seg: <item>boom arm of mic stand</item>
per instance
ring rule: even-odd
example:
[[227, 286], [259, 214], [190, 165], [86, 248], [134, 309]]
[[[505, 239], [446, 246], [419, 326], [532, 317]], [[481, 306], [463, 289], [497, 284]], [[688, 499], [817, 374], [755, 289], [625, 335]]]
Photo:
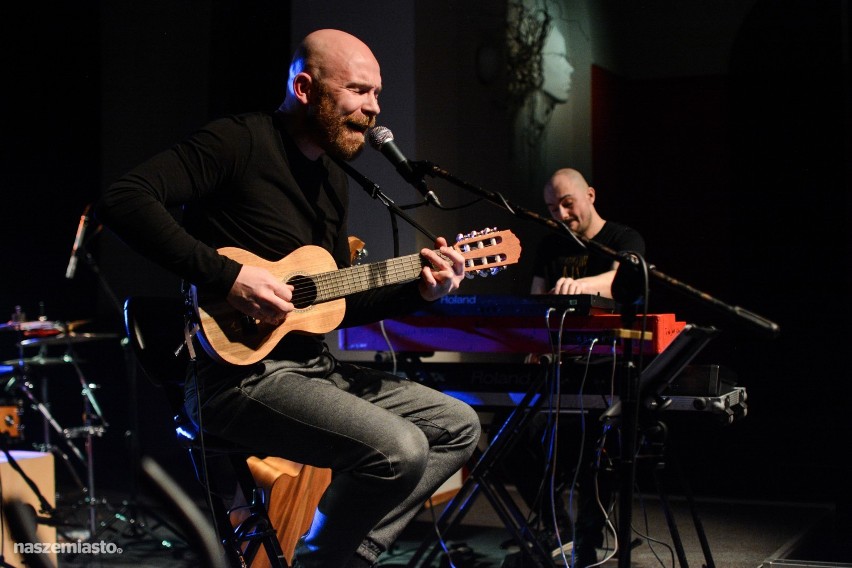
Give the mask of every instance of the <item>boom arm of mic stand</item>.
[[[620, 262], [626, 260], [617, 251], [570, 231], [565, 224], [543, 216], [513, 203], [500, 194], [488, 191], [457, 178], [445, 170], [430, 162], [422, 161], [414, 165], [416, 171], [423, 171], [430, 176], [444, 179], [461, 188], [480, 196], [516, 216], [534, 221], [556, 232], [570, 236], [586, 247]], [[780, 331], [780, 325], [741, 307], [728, 304], [702, 291], [660, 271], [655, 267], [649, 265], [649, 275], [659, 282], [683, 294], [710, 306], [758, 331], [771, 337], [777, 336]]]
[[437, 241], [437, 237], [418, 223], [407, 214], [386, 195], [381, 190], [377, 184], [364, 176], [345, 161], [330, 156], [333, 161], [338, 165], [351, 177], [361, 185], [364, 190], [374, 199], [378, 199], [390, 210], [395, 214], [402, 218], [412, 226], [428, 237], [433, 242]]

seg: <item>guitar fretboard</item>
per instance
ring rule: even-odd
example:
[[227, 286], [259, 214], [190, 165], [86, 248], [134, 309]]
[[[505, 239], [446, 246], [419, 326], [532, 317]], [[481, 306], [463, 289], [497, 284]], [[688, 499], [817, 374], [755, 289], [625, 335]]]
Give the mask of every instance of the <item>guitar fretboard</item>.
[[338, 270], [318, 274], [311, 276], [317, 288], [316, 303], [325, 302], [342, 298], [348, 295], [379, 287], [411, 281], [419, 277], [422, 267], [420, 254], [415, 254], [402, 257], [394, 258], [386, 261], [350, 267]]

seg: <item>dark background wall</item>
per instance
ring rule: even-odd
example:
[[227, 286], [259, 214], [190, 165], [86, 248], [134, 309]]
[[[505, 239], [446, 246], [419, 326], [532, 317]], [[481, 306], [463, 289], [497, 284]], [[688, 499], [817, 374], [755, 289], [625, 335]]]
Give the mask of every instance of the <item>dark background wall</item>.
[[[775, 341], [766, 341], [712, 310], [658, 285], [650, 304], [690, 321], [709, 323], [726, 331], [700, 359], [730, 364], [750, 393], [750, 416], [734, 428], [701, 433], [688, 423], [672, 431], [700, 486], [749, 497], [767, 494], [849, 500], [848, 473], [836, 453], [849, 445], [850, 425], [843, 417], [849, 396], [842, 345], [850, 338], [841, 321], [849, 316], [849, 259], [850, 179], [849, 15], [847, 3], [811, 4], [789, 1], [755, 3], [735, 33], [726, 74], [627, 77], [602, 71], [602, 100], [615, 107], [611, 117], [600, 117], [593, 154], [595, 182], [601, 187], [620, 189], [618, 200], [606, 200], [612, 218], [629, 219], [649, 240], [649, 257], [661, 270], [734, 305], [742, 306], [777, 321], [783, 330]], [[634, 33], [622, 39], [629, 43], [643, 26], [631, 26]]]
[[[714, 20], [699, 3], [652, 2], [629, 7], [603, 2], [584, 26], [590, 37], [607, 37], [590, 67], [592, 161], [587, 168], [606, 216], [637, 226], [649, 242], [649, 258], [659, 269], [730, 303], [748, 308], [781, 324], [783, 334], [771, 341], [757, 337], [718, 313], [664, 287], [655, 286], [650, 297], [654, 311], [674, 311], [681, 319], [724, 327], [724, 334], [705, 354], [706, 360], [730, 365], [750, 394], [750, 416], [725, 429], [673, 417], [672, 431], [700, 492], [735, 496], [848, 501], [846, 453], [852, 432], [845, 408], [850, 398], [845, 351], [849, 342], [850, 98], [849, 1], [754, 2], [749, 10], [721, 10]], [[1, 8], [2, 56], [0, 185], [4, 217], [0, 321], [19, 304], [33, 319], [43, 303], [46, 317], [61, 321], [92, 320], [84, 330], [121, 334], [120, 312], [112, 299], [143, 292], [173, 293], [176, 281], [128, 251], [106, 232], [87, 241], [94, 265], [81, 263], [73, 280], [63, 278], [80, 214], [105, 185], [139, 161], [219, 114], [277, 106], [293, 41], [311, 28], [334, 24], [363, 36], [385, 64], [384, 118], [410, 156], [434, 161], [462, 178], [542, 213], [538, 188], [512, 187], [508, 132], [498, 83], [484, 83], [475, 73], [476, 49], [499, 36], [502, 12], [490, 3], [394, 3], [400, 33], [388, 37], [357, 1], [332, 20], [320, 5], [255, 0], [251, 2], [47, 3]], [[123, 489], [132, 480], [130, 434], [137, 433], [143, 452], [169, 463], [179, 476], [191, 477], [184, 456], [174, 445], [164, 401], [143, 378], [133, 389], [118, 339], [80, 344], [77, 351], [111, 426], [95, 444], [98, 483]], [[518, 231], [528, 252], [543, 232], [485, 204], [455, 214], [415, 213], [441, 234], [493, 224]], [[37, 368], [33, 381], [48, 384], [51, 407], [63, 425], [76, 425], [80, 418], [79, 378], [68, 367]], [[376, 260], [390, 252], [388, 224], [376, 224], [375, 205], [363, 198], [364, 222], [352, 232], [366, 231]], [[501, 280], [468, 284], [467, 291], [524, 293], [530, 265], [523, 263]], [[365, 155], [356, 164], [403, 202], [414, 198], [396, 183], [383, 158]], [[709, 65], [702, 57], [715, 39], [730, 43], [730, 53]], [[16, 357], [13, 335], [0, 331], [0, 358]], [[27, 442], [41, 439], [41, 421], [28, 410]], [[442, 186], [446, 202], [469, 200]], [[415, 235], [405, 232], [402, 251], [413, 250]]]

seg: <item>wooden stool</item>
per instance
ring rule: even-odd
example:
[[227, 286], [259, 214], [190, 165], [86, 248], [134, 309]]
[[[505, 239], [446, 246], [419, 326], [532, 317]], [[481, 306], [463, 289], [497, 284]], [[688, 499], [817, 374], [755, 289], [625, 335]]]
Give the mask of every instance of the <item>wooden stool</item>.
[[[268, 516], [271, 520], [284, 556], [288, 563], [292, 563], [293, 555], [297, 541], [310, 527], [315, 511], [324, 492], [331, 480], [331, 470], [301, 464], [277, 457], [269, 457], [262, 459], [255, 457], [248, 457], [247, 464], [257, 484], [269, 495], [266, 500]], [[258, 557], [252, 567], [266, 568], [270, 566], [265, 557]], [[243, 514], [236, 510], [232, 516], [232, 521], [241, 522]]]

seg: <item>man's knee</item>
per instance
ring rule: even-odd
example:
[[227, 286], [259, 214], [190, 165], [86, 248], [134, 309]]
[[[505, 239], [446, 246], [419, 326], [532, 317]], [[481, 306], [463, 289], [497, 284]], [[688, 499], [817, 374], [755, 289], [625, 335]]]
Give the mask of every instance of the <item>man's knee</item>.
[[384, 476], [393, 480], [401, 486], [405, 486], [409, 490], [414, 488], [425, 472], [427, 465], [429, 453], [429, 444], [425, 435], [416, 427], [401, 429], [394, 438], [394, 444], [387, 449], [386, 461], [387, 469]]
[[473, 408], [464, 403], [458, 402], [452, 409], [452, 415], [456, 421], [457, 426], [454, 430], [457, 434], [457, 442], [468, 446], [472, 449], [479, 441], [481, 433], [481, 424], [479, 416]]

